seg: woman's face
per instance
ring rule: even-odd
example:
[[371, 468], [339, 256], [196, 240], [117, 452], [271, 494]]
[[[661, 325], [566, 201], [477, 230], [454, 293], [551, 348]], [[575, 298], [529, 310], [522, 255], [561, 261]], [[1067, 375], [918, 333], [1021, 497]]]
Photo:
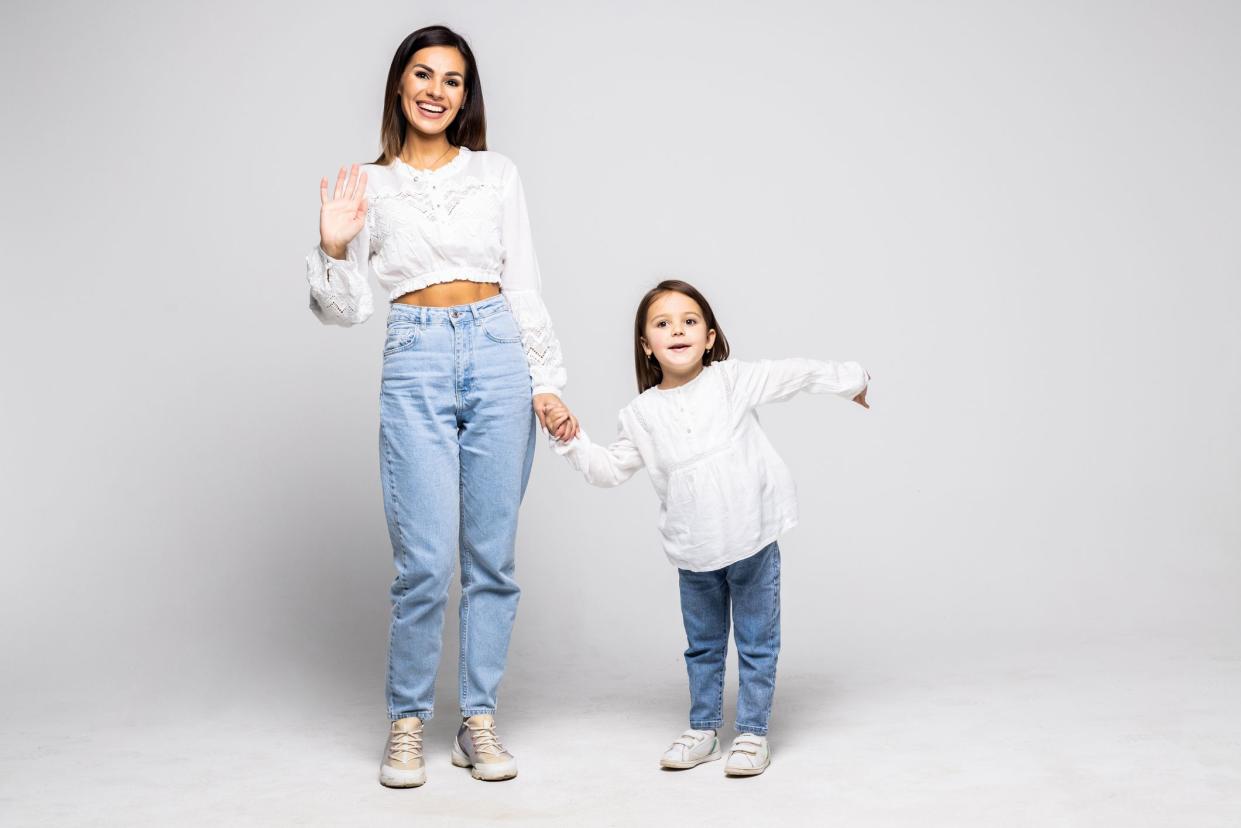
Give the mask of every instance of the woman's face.
[[418, 50], [411, 59], [401, 80], [400, 89], [401, 106], [408, 121], [419, 132], [428, 135], [437, 135], [448, 128], [464, 104], [466, 67], [464, 57], [456, 48], [447, 46], [433, 46]]
[[713, 346], [716, 332], [707, 328], [701, 309], [697, 302], [685, 295], [675, 291], [668, 291], [657, 296], [648, 309], [642, 346], [649, 357], [652, 353], [665, 372], [679, 374], [700, 365], [706, 350]]

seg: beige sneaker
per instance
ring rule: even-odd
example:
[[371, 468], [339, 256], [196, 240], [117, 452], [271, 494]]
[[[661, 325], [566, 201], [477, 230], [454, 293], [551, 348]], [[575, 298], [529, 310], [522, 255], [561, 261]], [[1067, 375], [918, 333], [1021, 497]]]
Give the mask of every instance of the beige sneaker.
[[396, 788], [415, 787], [424, 784], [426, 780], [426, 772], [422, 752], [423, 723], [418, 717], [406, 717], [391, 722], [385, 753], [380, 772], [380, 781], [382, 785]]
[[489, 715], [476, 715], [464, 720], [454, 741], [452, 753], [452, 762], [456, 767], [470, 768], [472, 777], [486, 781], [499, 781], [514, 778], [517, 774], [516, 760], [506, 751], [496, 735], [494, 718]]

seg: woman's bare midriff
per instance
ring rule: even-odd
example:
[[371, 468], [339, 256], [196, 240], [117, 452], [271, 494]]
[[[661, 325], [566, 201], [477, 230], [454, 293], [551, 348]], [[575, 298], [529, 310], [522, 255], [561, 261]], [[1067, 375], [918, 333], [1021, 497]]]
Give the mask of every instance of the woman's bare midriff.
[[446, 307], [473, 303], [492, 297], [500, 293], [500, 286], [495, 283], [477, 282], [466, 280], [458, 280], [433, 285], [401, 295], [393, 302], [411, 305], [438, 307]]

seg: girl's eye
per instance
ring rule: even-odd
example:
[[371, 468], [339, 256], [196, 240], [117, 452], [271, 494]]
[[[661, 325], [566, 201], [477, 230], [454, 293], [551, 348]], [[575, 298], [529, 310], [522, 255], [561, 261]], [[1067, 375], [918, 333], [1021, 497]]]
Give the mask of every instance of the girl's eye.
[[665, 320], [661, 320], [661, 321], [657, 323], [657, 327], [664, 327], [668, 324]]
[[447, 83], [450, 85], [455, 87], [461, 85], [458, 81], [454, 79], [455, 80], [449, 80]]
[[420, 70], [415, 73], [415, 76], [421, 79], [425, 79], [429, 76], [425, 71]]
[[690, 318], [692, 319], [687, 319], [686, 322], [687, 326], [696, 324], [697, 320]]

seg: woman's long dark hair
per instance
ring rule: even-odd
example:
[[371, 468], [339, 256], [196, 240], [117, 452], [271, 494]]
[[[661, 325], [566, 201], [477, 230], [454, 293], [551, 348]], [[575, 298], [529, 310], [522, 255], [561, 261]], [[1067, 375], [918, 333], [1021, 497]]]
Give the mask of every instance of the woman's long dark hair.
[[654, 355], [647, 356], [642, 345], [648, 312], [651, 305], [659, 296], [667, 292], [676, 292], [684, 295], [697, 303], [703, 313], [703, 319], [708, 331], [714, 330], [716, 335], [713, 346], [703, 353], [703, 366], [727, 359], [729, 355], [729, 344], [709, 304], [703, 295], [689, 283], [679, 280], [664, 280], [645, 294], [638, 305], [634, 327], [635, 369], [639, 394], [659, 384], [663, 377], [662, 369]]
[[421, 28], [407, 36], [397, 49], [391, 64], [386, 85], [381, 130], [381, 154], [374, 164], [386, 165], [399, 156], [403, 148], [409, 124], [400, 103], [399, 91], [404, 73], [416, 52], [426, 47], [445, 46], [456, 48], [462, 55], [466, 64], [464, 104], [446, 131], [447, 140], [453, 145], [479, 151], [486, 150], [486, 125], [483, 93], [475, 59], [466, 39], [447, 27], [437, 25]]

